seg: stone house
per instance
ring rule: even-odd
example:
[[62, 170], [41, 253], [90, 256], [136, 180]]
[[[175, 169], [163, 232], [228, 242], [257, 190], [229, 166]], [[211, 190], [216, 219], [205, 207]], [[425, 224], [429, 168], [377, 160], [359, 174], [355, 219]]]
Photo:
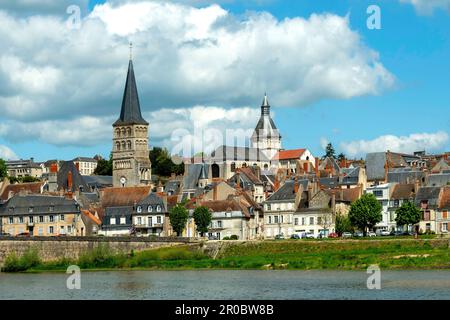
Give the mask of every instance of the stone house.
[[440, 195], [439, 204], [436, 214], [436, 221], [437, 233], [442, 234], [448, 234], [450, 229], [450, 218], [449, 214], [450, 208], [450, 186], [445, 186], [447, 187], [443, 187]]
[[415, 198], [415, 204], [421, 209], [422, 213], [422, 218], [419, 224], [419, 230], [423, 232], [438, 232], [437, 219], [437, 211], [439, 206], [439, 202], [441, 190], [441, 187], [420, 187], [417, 192]]

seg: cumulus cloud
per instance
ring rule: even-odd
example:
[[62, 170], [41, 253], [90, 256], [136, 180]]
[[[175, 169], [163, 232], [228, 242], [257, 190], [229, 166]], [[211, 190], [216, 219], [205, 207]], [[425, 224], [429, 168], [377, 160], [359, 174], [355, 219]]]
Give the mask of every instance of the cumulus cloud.
[[0, 145], [0, 158], [2, 159], [9, 160], [13, 160], [18, 159], [18, 157], [9, 147], [2, 145]]
[[[324, 99], [346, 99], [363, 95], [377, 94], [393, 84], [395, 78], [382, 64], [377, 53], [365, 45], [357, 32], [351, 29], [347, 18], [331, 14], [315, 14], [307, 18], [296, 17], [279, 20], [267, 12], [254, 12], [242, 17], [235, 16], [218, 5], [209, 5], [205, 7], [176, 3], [145, 1], [134, 3], [97, 5], [89, 15], [83, 17], [80, 29], [68, 28], [66, 15], [38, 15], [18, 17], [12, 13], [13, 7], [28, 2], [24, 0], [9, 5], [10, 11], [0, 11], [0, 113], [10, 122], [22, 122], [24, 127], [40, 126], [45, 132], [55, 132], [59, 125], [94, 118], [101, 122], [107, 117], [118, 114], [125, 80], [129, 40], [134, 42], [133, 56], [141, 103], [144, 112], [151, 112], [165, 108], [187, 108], [197, 105], [226, 107], [258, 106], [263, 92], [268, 92], [275, 107], [282, 106], [300, 107]], [[78, 143], [74, 137], [67, 140], [67, 144], [82, 143], [89, 145], [98, 140], [94, 135], [87, 135]], [[41, 134], [39, 138], [46, 142], [60, 144], [63, 140], [48, 134]], [[21, 139], [13, 130], [3, 130], [5, 138]], [[51, 1], [40, 0], [50, 12]]]
[[88, 11], [87, 10], [89, 0], [22, 0], [0, 0], [0, 8], [9, 12], [15, 15], [21, 16], [34, 14], [57, 15], [65, 15], [66, 11], [69, 6], [74, 5], [78, 6], [82, 12]]
[[399, 0], [403, 3], [408, 3], [413, 5], [418, 13], [427, 15], [432, 14], [435, 9], [443, 9], [449, 12], [450, 12], [450, 0]]
[[372, 140], [363, 140], [348, 142], [343, 142], [340, 146], [344, 153], [351, 157], [363, 155], [370, 152], [380, 152], [389, 150], [394, 152], [409, 153], [420, 150], [433, 151], [440, 150], [445, 147], [449, 139], [449, 134], [443, 131], [441, 131], [434, 133], [416, 133], [406, 136], [384, 135]]

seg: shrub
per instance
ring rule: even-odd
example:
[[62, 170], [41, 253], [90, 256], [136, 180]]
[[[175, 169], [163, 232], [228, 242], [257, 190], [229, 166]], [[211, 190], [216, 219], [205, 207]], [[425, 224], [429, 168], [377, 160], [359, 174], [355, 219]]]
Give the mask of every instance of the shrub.
[[6, 259], [3, 268], [0, 270], [3, 272], [22, 272], [30, 269], [37, 266], [41, 263], [37, 250], [33, 248], [29, 248], [29, 249], [25, 251], [23, 255], [19, 258], [15, 253], [10, 254]]
[[227, 236], [222, 239], [224, 240], [230, 240], [230, 237]]
[[237, 240], [240, 238], [236, 235], [231, 235], [230, 238], [230, 240]]

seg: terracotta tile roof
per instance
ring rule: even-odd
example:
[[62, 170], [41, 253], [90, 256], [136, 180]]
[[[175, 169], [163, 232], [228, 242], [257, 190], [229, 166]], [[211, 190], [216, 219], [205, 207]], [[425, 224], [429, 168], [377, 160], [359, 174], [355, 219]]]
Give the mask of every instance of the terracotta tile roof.
[[241, 168], [237, 169], [237, 171], [242, 173], [242, 174], [246, 175], [249, 180], [254, 184], [262, 184], [262, 181], [258, 178], [250, 167], [244, 167], [246, 168]]
[[223, 212], [232, 210], [233, 211], [241, 211], [244, 215], [245, 217], [250, 218], [250, 215], [248, 210], [245, 206], [240, 200], [232, 199], [227, 199], [227, 200], [205, 201], [201, 202], [200, 205], [208, 208], [214, 212]]
[[1, 200], [6, 201], [8, 200], [10, 194], [13, 195], [20, 193], [21, 191], [25, 191], [26, 193], [33, 194], [40, 194], [41, 192], [41, 187], [43, 186], [43, 182], [36, 182], [34, 183], [33, 183], [10, 184], [6, 187], [0, 197]]
[[450, 209], [450, 187], [443, 187], [442, 194], [441, 192], [441, 197], [439, 207], [441, 209]]
[[292, 150], [284, 150], [280, 151], [275, 155], [273, 159], [279, 160], [298, 159], [299, 159], [306, 149], [294, 149]]
[[87, 210], [82, 210], [82, 213], [87, 217], [92, 220], [92, 221], [98, 225], [102, 224], [100, 223], [102, 222], [89, 211]]
[[101, 191], [101, 203], [103, 208], [110, 207], [132, 206], [136, 203], [148, 196], [151, 191], [151, 186], [143, 186], [141, 187], [113, 188], [106, 188]]
[[414, 199], [415, 195], [415, 188], [414, 184], [398, 184], [394, 186], [394, 189], [391, 196], [391, 199], [395, 200], [408, 199]]
[[328, 189], [324, 190], [325, 192], [331, 196], [334, 190], [336, 202], [337, 201], [348, 202], [352, 202], [360, 198], [362, 192], [361, 187], [354, 187], [356, 188], [344, 189], [337, 188], [335, 189]]

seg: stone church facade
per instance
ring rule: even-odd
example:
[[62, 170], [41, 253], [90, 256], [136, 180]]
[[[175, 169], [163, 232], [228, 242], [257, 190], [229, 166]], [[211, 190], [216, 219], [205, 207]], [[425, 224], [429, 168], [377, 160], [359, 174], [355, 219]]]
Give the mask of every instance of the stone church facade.
[[134, 187], [136, 186], [150, 184], [151, 180], [151, 163], [149, 159], [148, 134], [149, 123], [143, 119], [141, 112], [132, 59], [130, 59], [128, 69], [127, 77], [119, 119], [113, 125], [113, 148], [112, 152], [113, 166], [113, 187]]

